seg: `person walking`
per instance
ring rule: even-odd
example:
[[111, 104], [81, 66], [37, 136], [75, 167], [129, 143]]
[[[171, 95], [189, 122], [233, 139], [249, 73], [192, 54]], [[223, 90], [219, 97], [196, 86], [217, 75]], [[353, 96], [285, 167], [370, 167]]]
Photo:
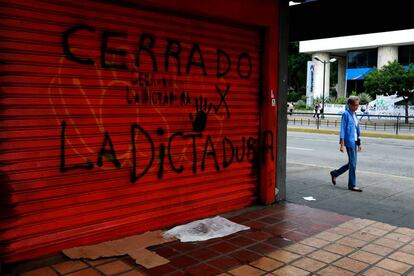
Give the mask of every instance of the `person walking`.
[[347, 99], [346, 111], [342, 115], [340, 135], [340, 151], [343, 153], [346, 147], [348, 158], [348, 163], [340, 168], [336, 170], [330, 172], [332, 184], [336, 186], [336, 178], [344, 173], [349, 169], [348, 186], [349, 190], [358, 192], [362, 192], [362, 188], [356, 187], [356, 174], [357, 156], [357, 152], [360, 152], [362, 149], [360, 141], [360, 131], [359, 122], [356, 116], [356, 110], [358, 109], [360, 100], [358, 96], [352, 96]]
[[316, 104], [315, 103], [314, 110], [313, 118], [315, 118], [316, 115], [319, 120], [319, 116], [320, 104], [318, 104], [320, 103]]
[[361, 114], [362, 112], [360, 119], [358, 120], [362, 121], [363, 116], [364, 117], [366, 109], [365, 110], [365, 105], [362, 105], [361, 108]]
[[292, 116], [293, 114], [294, 107], [293, 103], [289, 102], [291, 103], [288, 103], [288, 107], [287, 105], [289, 115]]
[[323, 109], [324, 108], [322, 108], [320, 103], [318, 103], [317, 108], [317, 117], [319, 120], [321, 113], [322, 115]]

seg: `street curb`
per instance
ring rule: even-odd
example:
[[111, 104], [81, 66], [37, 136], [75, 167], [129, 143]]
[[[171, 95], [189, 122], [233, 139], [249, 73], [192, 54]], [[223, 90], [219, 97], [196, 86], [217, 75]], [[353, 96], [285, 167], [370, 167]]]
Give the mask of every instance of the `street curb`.
[[[414, 135], [406, 134], [400, 134], [398, 135], [394, 134], [382, 133], [368, 132], [362, 131], [361, 134], [362, 137], [367, 137], [388, 138], [400, 139], [409, 140], [414, 140]], [[299, 132], [313, 133], [326, 134], [332, 134], [339, 135], [339, 130], [314, 129], [308, 128], [304, 128], [288, 127], [287, 129], [288, 131]]]

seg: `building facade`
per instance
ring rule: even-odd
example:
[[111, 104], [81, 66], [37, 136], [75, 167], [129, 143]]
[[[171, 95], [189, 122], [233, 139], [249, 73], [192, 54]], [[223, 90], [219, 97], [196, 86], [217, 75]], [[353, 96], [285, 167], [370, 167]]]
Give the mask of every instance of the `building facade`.
[[2, 208], [0, 227], [0, 262], [11, 263], [34, 258], [72, 247], [105, 241], [166, 227], [248, 206], [255, 202], [271, 205], [275, 200], [276, 179], [276, 161], [282, 150], [276, 151], [278, 111], [283, 102], [279, 100], [279, 10], [282, 1], [208, 1], [168, 0], [81, 1], [6, 0], [1, 8], [2, 24], [0, 28], [2, 88], [0, 124], [0, 195]]
[[[307, 53], [312, 55], [313, 72], [307, 72], [313, 74], [313, 85], [312, 89], [307, 88], [307, 104], [311, 103], [314, 98], [321, 98], [325, 89], [325, 98], [329, 96], [330, 86], [330, 78], [331, 66], [337, 66], [338, 78], [335, 86], [338, 97], [347, 96], [353, 91], [360, 92], [364, 91], [363, 82], [366, 74], [383, 66], [392, 61], [397, 61], [402, 65], [407, 66], [414, 63], [414, 29], [405, 30], [337, 37], [304, 41], [300, 41], [300, 53]], [[337, 60], [333, 63], [328, 62], [332, 58]], [[327, 62], [326, 63], [319, 62], [317, 59]]]

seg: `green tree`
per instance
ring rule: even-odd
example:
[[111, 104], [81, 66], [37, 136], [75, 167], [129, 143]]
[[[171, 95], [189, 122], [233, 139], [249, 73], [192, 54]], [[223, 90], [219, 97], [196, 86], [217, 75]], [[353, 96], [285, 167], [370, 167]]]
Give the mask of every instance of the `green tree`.
[[409, 100], [414, 94], [414, 66], [411, 66], [407, 69], [406, 69], [396, 61], [389, 63], [378, 70], [370, 72], [365, 78], [364, 85], [367, 93], [374, 97], [378, 94], [386, 95], [395, 94], [395, 92], [398, 96], [403, 98], [405, 105], [405, 122], [408, 123], [408, 106]]
[[307, 61], [311, 61], [311, 57], [309, 54], [305, 54], [299, 53], [299, 42], [293, 42], [289, 43], [288, 52], [288, 81], [289, 89], [301, 94], [301, 95], [305, 95], [306, 91], [306, 83], [307, 65]]
[[361, 93], [358, 95], [360, 99], [360, 104], [364, 105], [367, 104], [372, 101], [372, 98], [370, 94], [366, 93]]
[[336, 99], [335, 103], [338, 104], [346, 104], [347, 102], [347, 98], [346, 96], [342, 96], [342, 97]]
[[[301, 93], [293, 91], [291, 91], [288, 93], [287, 100], [289, 102], [295, 102], [301, 99], [303, 95]], [[305, 98], [306, 100], [306, 95]]]

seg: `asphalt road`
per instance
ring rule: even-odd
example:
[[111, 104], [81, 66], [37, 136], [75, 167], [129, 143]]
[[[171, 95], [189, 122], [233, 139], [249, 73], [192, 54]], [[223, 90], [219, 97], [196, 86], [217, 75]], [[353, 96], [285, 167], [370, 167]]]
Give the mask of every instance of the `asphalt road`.
[[[362, 139], [363, 151], [358, 155], [357, 174], [357, 186], [364, 188], [364, 193], [356, 193], [347, 190], [347, 173], [338, 178], [338, 186], [333, 186], [330, 181], [329, 171], [339, 167], [347, 162], [347, 154], [339, 152], [338, 135], [288, 132], [287, 143], [287, 201], [328, 210], [357, 217], [373, 219], [393, 224], [414, 228], [414, 141], [384, 138], [371, 138], [367, 137]], [[316, 201], [307, 201], [302, 198], [313, 195]]]
[[[412, 177], [414, 178], [414, 140], [408, 140], [392, 139], [378, 138], [362, 137], [362, 143], [363, 151], [358, 154], [358, 170], [381, 173], [381, 174]], [[318, 134], [295, 132], [288, 132], [287, 148], [288, 152], [287, 158], [288, 162], [302, 163], [315, 165], [339, 167], [342, 164], [347, 162], [347, 154], [339, 152], [339, 141], [337, 135]]]
[[[364, 118], [360, 123], [361, 130], [364, 131], [384, 133], [389, 133], [396, 134], [396, 126], [397, 124], [395, 120], [379, 120], [373, 117], [369, 122]], [[293, 127], [297, 127], [315, 129], [317, 128], [316, 121], [312, 116], [300, 115], [296, 115], [292, 116], [288, 115], [288, 126]], [[325, 119], [320, 121], [319, 129], [332, 129], [339, 130], [341, 117], [339, 116], [335, 116], [327, 115]], [[404, 119], [400, 119], [398, 126], [398, 134], [414, 134], [414, 119], [410, 119], [409, 122], [411, 124], [404, 124]]]

